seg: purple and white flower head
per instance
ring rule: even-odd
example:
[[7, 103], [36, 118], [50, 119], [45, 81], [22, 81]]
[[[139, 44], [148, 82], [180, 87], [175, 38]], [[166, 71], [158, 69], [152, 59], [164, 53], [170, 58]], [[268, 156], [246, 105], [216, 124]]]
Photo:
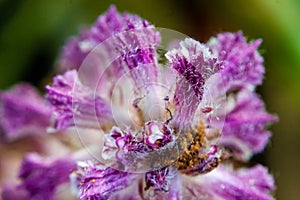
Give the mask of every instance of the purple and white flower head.
[[[92, 142], [102, 150], [92, 153], [92, 160], [85, 155], [78, 156], [74, 153], [64, 159], [60, 158], [45, 161], [34, 154], [28, 155], [23, 162], [20, 173], [22, 181], [20, 187], [32, 198], [44, 191], [52, 198], [57, 188], [61, 185], [69, 182], [73, 194], [79, 199], [264, 199], [273, 199], [271, 191], [275, 189], [274, 180], [265, 167], [258, 165], [251, 167], [238, 167], [236, 163], [246, 163], [255, 154], [263, 151], [269, 140], [270, 132], [265, 129], [266, 125], [275, 121], [276, 117], [267, 113], [261, 99], [255, 92], [255, 87], [262, 83], [264, 73], [263, 60], [257, 50], [262, 40], [248, 43], [242, 33], [221, 33], [204, 44], [173, 31], [158, 28], [138, 16], [125, 13], [119, 13], [113, 5], [106, 13], [100, 16], [90, 29], [85, 30], [77, 37], [72, 37], [64, 47], [58, 63], [58, 71], [64, 72], [54, 77], [52, 85], [46, 86], [47, 92], [46, 97], [53, 111], [52, 120], [54, 130], [63, 131], [76, 130], [80, 138], [89, 138], [91, 134], [101, 135], [101, 141], [82, 142], [83, 148], [88, 148]], [[44, 173], [48, 179], [40, 184], [36, 177]]]

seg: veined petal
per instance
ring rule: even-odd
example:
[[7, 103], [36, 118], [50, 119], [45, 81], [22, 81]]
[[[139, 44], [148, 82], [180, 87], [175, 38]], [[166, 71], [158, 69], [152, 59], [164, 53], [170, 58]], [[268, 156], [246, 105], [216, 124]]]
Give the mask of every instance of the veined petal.
[[38, 155], [34, 153], [31, 153], [26, 156], [23, 161], [19, 173], [19, 178], [23, 181], [19, 187], [27, 191], [32, 199], [53, 199], [56, 188], [58, 185], [68, 182], [69, 178], [69, 174], [76, 169], [76, 162], [70, 157], [65, 157], [61, 159], [57, 159], [51, 160], [43, 158]]
[[206, 80], [210, 78], [213, 74], [219, 71], [222, 67], [222, 63], [218, 61], [217, 57], [211, 53], [205, 45], [198, 42], [192, 39], [188, 38], [180, 43], [180, 48], [168, 52], [166, 56], [170, 63], [170, 67], [174, 69], [178, 74], [178, 80], [175, 91], [174, 98], [175, 110], [174, 119], [174, 123], [179, 127], [184, 127], [189, 126], [194, 115], [195, 111], [203, 97], [204, 87]]
[[243, 90], [237, 94], [236, 101], [235, 105], [231, 111], [227, 114], [224, 125], [221, 137], [219, 143], [232, 149], [234, 154], [236, 158], [243, 160], [248, 160], [253, 154], [261, 152], [265, 147], [269, 140], [270, 132], [265, 130], [265, 126], [277, 120], [277, 117], [269, 114], [265, 111], [264, 105], [260, 98], [256, 94], [252, 92], [247, 90]]
[[46, 133], [46, 129], [50, 124], [51, 109], [46, 104], [46, 103], [33, 87], [28, 84], [23, 83], [15, 86], [11, 89], [0, 94], [0, 125], [3, 130], [4, 134], [4, 139], [9, 141], [26, 135], [35, 134], [42, 134]]
[[135, 181], [139, 178], [139, 175], [120, 171], [109, 167], [106, 167], [100, 164], [96, 165], [90, 162], [78, 162], [78, 170], [71, 175], [71, 181], [74, 187], [78, 189], [77, 193], [80, 199], [97, 199], [102, 200], [107, 199], [113, 194], [128, 187]]
[[[112, 68], [108, 69], [107, 76], [110, 76], [110, 78], [119, 77], [125, 72], [129, 70], [134, 80], [142, 79], [145, 76], [140, 76], [141, 73], [146, 73], [151, 78], [156, 78], [157, 74], [156, 65], [155, 49], [160, 41], [160, 34], [155, 30], [153, 25], [136, 15], [124, 13], [118, 13], [115, 6], [111, 6], [105, 14], [101, 15], [89, 30], [84, 30], [78, 38], [71, 38], [63, 50], [59, 63], [60, 68], [65, 69], [78, 69], [88, 54], [99, 44], [103, 42], [109, 56], [113, 62], [116, 58], [120, 58], [112, 65]], [[132, 71], [132, 69], [138, 67], [139, 68]], [[141, 65], [148, 65], [146, 66], [139, 66]], [[128, 69], [124, 71], [125, 68], [129, 68]]]
[[263, 59], [257, 50], [262, 41], [261, 40], [257, 40], [248, 44], [242, 32], [238, 32], [236, 33], [222, 33], [217, 35], [216, 38], [212, 38], [207, 44], [214, 53], [218, 55], [219, 59], [224, 62], [224, 69], [220, 72], [223, 80], [222, 87], [225, 87], [226, 91], [231, 90], [243, 88], [253, 89], [256, 86], [262, 83], [263, 75], [265, 71], [263, 64]]
[[221, 166], [211, 172], [204, 175], [199, 176], [192, 178], [183, 177], [185, 178], [184, 186], [185, 184], [185, 196], [191, 199], [209, 199], [213, 200], [230, 199], [253, 199], [268, 200], [272, 200], [273, 198], [270, 192], [275, 189], [273, 177], [268, 173], [267, 169], [260, 165], [258, 165], [249, 169], [243, 168], [238, 170], [234, 170], [228, 166]]
[[80, 83], [76, 71], [72, 70], [67, 72], [63, 75], [59, 75], [55, 77], [52, 86], [45, 86], [48, 92], [46, 97], [55, 109], [55, 127], [58, 129], [65, 129], [69, 127], [77, 125], [81, 127], [87, 127], [98, 128], [102, 126], [109, 125], [112, 121], [112, 115], [110, 105], [106, 102], [99, 96], [95, 94], [91, 90]]

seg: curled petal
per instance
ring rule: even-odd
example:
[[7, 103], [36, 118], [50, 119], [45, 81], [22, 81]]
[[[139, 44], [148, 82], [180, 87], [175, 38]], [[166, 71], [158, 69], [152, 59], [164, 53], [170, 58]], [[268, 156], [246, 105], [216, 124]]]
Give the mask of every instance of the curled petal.
[[46, 104], [46, 103], [33, 87], [28, 84], [20, 84], [15, 86], [11, 90], [0, 93], [0, 125], [3, 130], [4, 134], [4, 139], [9, 141], [26, 135], [33, 134], [41, 134], [46, 133], [46, 129], [50, 124], [51, 109]]
[[262, 41], [261, 40], [257, 40], [248, 44], [241, 31], [236, 33], [224, 33], [218, 34], [216, 38], [212, 38], [207, 44], [214, 53], [217, 54], [219, 59], [224, 62], [224, 69], [220, 72], [223, 79], [222, 87], [225, 87], [226, 91], [231, 90], [243, 88], [247, 88], [252, 89], [256, 86], [262, 83], [263, 75], [265, 71], [263, 64], [263, 59], [257, 50]]
[[177, 159], [179, 155], [178, 150], [178, 145], [175, 140], [175, 136], [172, 129], [167, 125], [161, 122], [151, 121], [146, 123], [142, 129], [133, 132], [128, 129], [123, 131], [117, 127], [113, 127], [109, 133], [105, 135], [103, 151], [102, 152], [102, 157], [107, 160], [105, 161], [112, 162], [114, 167], [121, 170], [145, 172], [150, 171], [154, 169], [160, 169], [169, 164]]
[[169, 126], [168, 126], [164, 123], [163, 123], [152, 121], [145, 123], [145, 143], [149, 146], [155, 149], [159, 149], [161, 147], [174, 140], [174, 134]]
[[265, 130], [265, 126], [277, 120], [277, 117], [269, 114], [265, 111], [264, 105], [260, 98], [256, 94], [246, 90], [237, 93], [235, 106], [233, 108], [227, 115], [225, 121], [221, 138], [220, 139], [220, 144], [228, 147], [232, 149], [234, 154], [236, 158], [243, 160], [248, 160], [253, 154], [261, 152], [265, 147], [269, 140], [270, 132]]
[[55, 110], [54, 114], [55, 120], [55, 127], [58, 129], [65, 129], [69, 127], [77, 125], [81, 127], [99, 128], [100, 126], [104, 126], [112, 122], [112, 115], [110, 107], [108, 103], [99, 96], [95, 94], [91, 90], [80, 83], [78, 79], [77, 72], [74, 70], [66, 72], [64, 75], [59, 75], [55, 77], [52, 86], [45, 86], [48, 92], [46, 96], [48, 100], [53, 106]]
[[175, 112], [174, 121], [177, 126], [181, 126], [185, 127], [189, 125], [194, 115], [195, 111], [203, 97], [204, 87], [206, 80], [208, 79], [222, 68], [222, 63], [218, 61], [217, 57], [211, 53], [205, 45], [198, 42], [192, 39], [188, 38], [180, 43], [180, 48], [168, 52], [166, 56], [170, 63], [170, 67], [174, 69], [178, 74], [179, 79], [177, 83], [174, 96]]
[[34, 153], [31, 153], [26, 156], [21, 164], [21, 168], [19, 174], [19, 178], [23, 181], [19, 187], [27, 191], [29, 195], [32, 199], [53, 199], [56, 188], [60, 185], [69, 181], [69, 174], [76, 169], [76, 164], [71, 157], [66, 157], [61, 159], [49, 160], [45, 159]]
[[73, 191], [78, 193], [79, 199], [98, 199], [102, 200], [109, 198], [113, 194], [128, 187], [139, 177], [138, 175], [120, 171], [109, 167], [106, 167], [100, 164], [99, 165], [95, 165], [90, 162], [78, 162], [78, 170], [71, 175], [71, 181], [73, 185], [79, 191]]

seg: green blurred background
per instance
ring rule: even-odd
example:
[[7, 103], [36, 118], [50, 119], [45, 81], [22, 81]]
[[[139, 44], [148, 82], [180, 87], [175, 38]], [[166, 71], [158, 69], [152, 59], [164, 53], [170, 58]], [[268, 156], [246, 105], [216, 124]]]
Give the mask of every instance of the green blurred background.
[[235, 31], [242, 30], [249, 39], [262, 38], [264, 42], [261, 47], [265, 59], [266, 77], [263, 85], [259, 87], [258, 91], [266, 102], [267, 108], [271, 113], [276, 113], [280, 118], [280, 122], [272, 126], [273, 137], [265, 152], [252, 158], [254, 162], [258, 161], [269, 167], [271, 172], [275, 177], [277, 184], [276, 199], [299, 199], [300, 193], [300, 93], [300, 0], [245, 0], [241, 1], [227, 0], [220, 1], [196, 0], [183, 1], [165, 0], [122, 0], [115, 1], [103, 0], [22, 0], [0, 0], [0, 90], [6, 89], [18, 81], [27, 81], [41, 88], [45, 81], [44, 77], [49, 75], [55, 63], [56, 57], [67, 37], [76, 34], [81, 26], [89, 25], [95, 21], [98, 15], [105, 11], [110, 4], [116, 4], [119, 10], [138, 14], [160, 27], [176, 30], [204, 42], [211, 36], [223, 31]]

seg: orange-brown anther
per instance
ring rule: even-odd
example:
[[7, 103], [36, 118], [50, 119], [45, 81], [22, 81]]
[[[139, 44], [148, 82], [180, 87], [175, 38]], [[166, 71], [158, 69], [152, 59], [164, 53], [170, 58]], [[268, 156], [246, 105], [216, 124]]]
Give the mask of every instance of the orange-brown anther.
[[181, 147], [184, 152], [178, 159], [174, 164], [179, 170], [183, 170], [191, 168], [197, 164], [202, 160], [200, 159], [204, 159], [207, 155], [199, 153], [200, 149], [205, 146], [206, 139], [205, 132], [205, 126], [203, 122], [200, 122], [199, 126], [196, 130], [192, 130], [189, 132], [185, 133], [186, 135], [185, 136], [186, 140], [181, 139], [180, 138], [179, 143]]

